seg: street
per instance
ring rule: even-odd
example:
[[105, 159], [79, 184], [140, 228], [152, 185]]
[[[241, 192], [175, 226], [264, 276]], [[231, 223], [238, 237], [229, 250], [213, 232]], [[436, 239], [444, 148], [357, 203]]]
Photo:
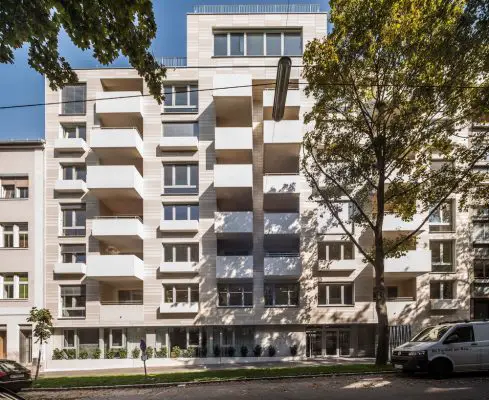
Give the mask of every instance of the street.
[[320, 399], [337, 400], [357, 400], [360, 395], [362, 400], [430, 398], [428, 400], [449, 399], [465, 400], [472, 399], [482, 400], [489, 399], [489, 376], [486, 372], [482, 374], [460, 375], [444, 380], [433, 380], [426, 377], [410, 377], [388, 374], [381, 376], [350, 376], [315, 378], [287, 380], [266, 380], [260, 381], [197, 385], [165, 388], [84, 391], [50, 392], [39, 392], [23, 393], [26, 399], [33, 400], [63, 399], [75, 400], [127, 400], [188, 399], [197, 400], [244, 399], [261, 400], [265, 398], [269, 400], [276, 399], [285, 400], [290, 399], [313, 400]]

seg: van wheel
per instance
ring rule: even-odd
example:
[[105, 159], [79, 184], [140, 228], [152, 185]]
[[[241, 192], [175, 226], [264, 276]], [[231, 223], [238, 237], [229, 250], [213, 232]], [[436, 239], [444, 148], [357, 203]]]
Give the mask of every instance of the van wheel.
[[441, 379], [447, 377], [452, 371], [452, 365], [450, 361], [446, 359], [442, 358], [438, 358], [440, 359], [436, 359], [429, 364], [428, 369], [430, 376], [436, 379]]

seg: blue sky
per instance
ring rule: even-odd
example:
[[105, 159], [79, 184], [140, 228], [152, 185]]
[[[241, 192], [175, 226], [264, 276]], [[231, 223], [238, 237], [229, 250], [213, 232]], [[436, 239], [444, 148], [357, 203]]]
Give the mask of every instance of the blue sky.
[[[158, 28], [157, 35], [152, 44], [151, 48], [155, 56], [186, 56], [186, 14], [192, 11], [194, 4], [286, 4], [287, 0], [254, 0], [249, 1], [245, 0], [154, 0], [154, 11]], [[44, 99], [44, 80], [42, 76], [30, 67], [27, 62], [27, 50], [25, 47], [15, 52], [15, 64], [0, 64], [0, 106], [23, 104], [42, 103]], [[44, 134], [44, 107], [35, 107], [18, 109], [0, 110], [0, 139], [9, 139], [42, 138]], [[62, 34], [60, 38], [60, 53], [68, 59], [73, 68], [101, 67], [93, 57], [90, 51], [83, 52], [74, 46], [66, 35]], [[321, 11], [329, 11], [328, 0], [290, 0], [290, 4], [305, 3], [321, 4]], [[128, 66], [127, 61], [121, 57], [112, 66]]]

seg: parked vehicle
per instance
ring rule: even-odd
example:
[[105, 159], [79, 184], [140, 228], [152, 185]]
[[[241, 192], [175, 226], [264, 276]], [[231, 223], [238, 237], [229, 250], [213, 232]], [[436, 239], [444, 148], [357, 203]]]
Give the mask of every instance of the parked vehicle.
[[32, 386], [31, 372], [26, 368], [20, 364], [12, 360], [0, 359], [0, 386], [8, 389], [14, 392], [18, 392], [23, 389]]
[[19, 395], [4, 387], [0, 386], [0, 400], [25, 400], [25, 398], [20, 396]]
[[407, 372], [427, 372], [436, 377], [444, 377], [453, 372], [476, 371], [489, 370], [489, 322], [466, 322], [444, 323], [424, 329], [408, 342], [394, 349], [391, 361], [395, 368]]

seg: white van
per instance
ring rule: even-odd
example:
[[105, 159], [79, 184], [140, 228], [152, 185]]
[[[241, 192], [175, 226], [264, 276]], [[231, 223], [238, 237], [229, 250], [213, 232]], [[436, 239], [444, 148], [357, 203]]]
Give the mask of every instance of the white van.
[[424, 329], [408, 342], [394, 349], [391, 360], [395, 368], [406, 372], [428, 372], [437, 377], [445, 376], [453, 372], [489, 370], [489, 322], [458, 322], [454, 323], [444, 323]]

